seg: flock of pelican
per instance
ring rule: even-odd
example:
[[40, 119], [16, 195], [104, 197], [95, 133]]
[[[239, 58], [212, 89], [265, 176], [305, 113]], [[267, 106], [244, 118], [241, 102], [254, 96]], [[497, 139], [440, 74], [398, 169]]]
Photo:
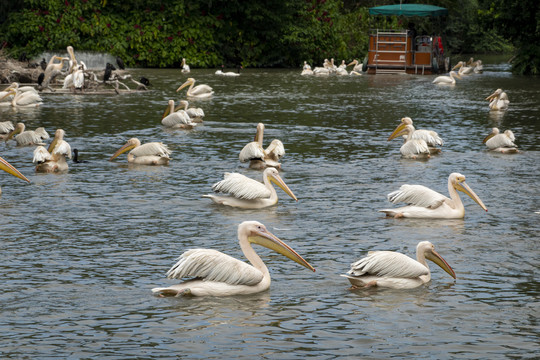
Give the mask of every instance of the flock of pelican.
[[444, 75], [436, 77], [433, 81], [434, 84], [451, 85], [456, 85], [456, 79], [462, 79], [462, 76], [465, 76], [473, 74], [479, 74], [483, 72], [483, 64], [481, 60], [475, 60], [471, 57], [467, 62], [463, 61], [459, 61], [451, 70], [448, 75]]
[[[244, 255], [251, 265], [215, 250], [209, 249], [192, 249], [183, 253], [167, 273], [167, 278], [185, 280], [179, 284], [151, 289], [157, 296], [222, 296], [257, 293], [269, 289], [271, 280], [269, 270], [251, 245], [256, 244], [269, 248], [311, 270], [316, 270], [291, 247], [267, 230], [263, 224], [255, 221], [245, 221], [238, 225], [238, 240]], [[280, 160], [285, 154], [284, 144], [278, 139], [272, 140], [267, 148], [263, 147], [265, 125], [259, 122], [253, 141], [244, 146], [239, 155], [240, 162], [249, 162], [249, 168], [262, 170], [262, 183], [239, 173], [225, 173], [224, 178], [212, 186], [213, 194], [202, 195], [216, 204], [244, 209], [261, 209], [275, 205], [278, 201], [276, 185], [293, 199], [299, 201], [292, 191], [279, 174]], [[455, 279], [456, 274], [449, 264], [436, 252], [433, 244], [427, 241], [418, 242], [416, 260], [400, 253], [389, 251], [370, 251], [367, 256], [351, 264], [350, 271], [343, 275], [352, 283], [352, 288], [381, 287], [406, 289], [420, 286], [429, 282], [432, 276], [426, 259], [432, 261]], [[451, 173], [448, 178], [448, 197], [421, 185], [402, 185], [399, 189], [388, 194], [388, 200], [393, 204], [405, 203], [402, 207], [379, 210], [389, 217], [399, 218], [458, 219], [464, 218], [465, 210], [458, 192], [463, 192], [487, 212], [486, 205], [465, 182], [465, 176], [459, 173]], [[50, 137], [43, 128], [27, 131], [22, 123], [1, 122], [0, 127], [0, 138], [6, 141], [15, 140], [18, 145], [35, 145], [34, 160], [36, 172], [55, 172], [68, 170], [67, 160], [72, 157], [71, 146], [64, 140], [65, 132], [61, 129], [57, 129], [53, 140], [46, 149], [44, 141]], [[404, 142], [400, 149], [402, 156], [414, 159], [438, 154], [444, 142], [434, 130], [415, 129], [411, 118], [405, 116], [387, 140], [403, 136]], [[171, 151], [161, 142], [141, 143], [139, 139], [131, 138], [108, 159], [112, 161], [126, 152], [128, 163], [148, 165], [169, 165]], [[177, 107], [174, 100], [169, 100], [161, 122], [164, 127], [190, 129], [202, 121], [205, 112], [201, 109], [189, 108], [189, 103], [182, 99]], [[501, 135], [496, 127], [484, 140], [488, 149], [504, 153], [517, 152], [513, 133], [508, 129]], [[189, 77], [176, 91], [189, 86], [186, 95], [193, 98], [209, 98], [215, 93], [209, 85], [195, 85], [195, 79]], [[22, 104], [20, 95], [33, 92], [12, 84], [1, 97], [10, 97], [11, 103]], [[25, 181], [30, 181], [4, 159], [0, 157], [0, 169]], [[509, 101], [506, 94], [499, 89], [486, 99], [501, 109], [499, 102]], [[322, 67], [329, 73], [338, 73], [347, 66], [344, 61], [340, 67], [334, 67], [333, 59]], [[73, 69], [80, 69], [71, 50], [69, 60]], [[189, 67], [183, 59], [182, 72], [189, 73]], [[354, 72], [361, 64], [356, 60], [348, 65], [355, 65]], [[460, 73], [454, 73], [459, 77], [465, 64], [460, 64]], [[303, 71], [312, 70], [306, 63]]]
[[[365, 66], [356, 59], [348, 64], [347, 65], [344, 59], [338, 67], [334, 63], [333, 57], [331, 60], [325, 59], [322, 67], [315, 67], [313, 70], [306, 60], [304, 62], [303, 69], [300, 75], [314, 75], [319, 76], [340, 75], [352, 75], [356, 76], [361, 75], [365, 70]], [[347, 67], [354, 66], [350, 72], [347, 71]]]

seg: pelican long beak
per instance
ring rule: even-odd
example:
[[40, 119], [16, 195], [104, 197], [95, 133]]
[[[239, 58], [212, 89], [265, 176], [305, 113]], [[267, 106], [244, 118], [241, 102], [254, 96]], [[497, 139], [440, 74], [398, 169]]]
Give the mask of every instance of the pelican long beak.
[[347, 68], [349, 66], [358, 64], [358, 61], [357, 60], [353, 60], [352, 62], [347, 65]]
[[315, 272], [315, 269], [304, 259], [295, 251], [289, 246], [281, 240], [271, 233], [266, 230], [264, 231], [254, 230], [250, 236], [248, 236], [248, 241], [251, 243], [255, 243], [270, 249], [282, 255]]
[[128, 142], [113, 154], [109, 160], [110, 161], [111, 161], [120, 155], [126, 152], [131, 150], [137, 146]]
[[14, 137], [14, 135], [21, 133], [22, 129], [18, 127], [17, 127], [12, 131], [11, 131], [5, 139], [5, 143], [6, 142]]
[[457, 191], [458, 190], [461, 191], [466, 194], [470, 197], [487, 212], [488, 210], [481, 200], [468, 185], [464, 182], [459, 182], [461, 183], [456, 183], [455, 187]]
[[462, 65], [460, 61], [459, 63], [454, 66], [451, 70], [455, 70], [461, 67]]
[[28, 182], [30, 182], [30, 180], [28, 179], [7, 161], [0, 157], [0, 169], [10, 174]]
[[279, 175], [275, 175], [271, 174], [269, 177], [269, 180], [274, 183], [278, 186], [287, 194], [292, 198], [297, 201], [298, 201], [297, 197], [294, 194], [285, 183]]
[[7, 93], [7, 94], [0, 98], [0, 100], [1, 100], [11, 95], [16, 95], [15, 89], [12, 87], [9, 88], [5, 90], [10, 92]]
[[446, 261], [434, 250], [431, 251], [426, 253], [426, 259], [428, 259], [436, 264], [440, 267], [451, 276], [455, 279], [456, 279], [456, 275], [454, 271]]
[[48, 151], [51, 155], [56, 146], [58, 142], [58, 140], [56, 136], [55, 137], [49, 146]]
[[490, 139], [496, 135], [496, 133], [494, 132], [492, 132], [483, 139], [483, 143], [485, 143]]
[[498, 90], [497, 92], [496, 90], [493, 94], [489, 95], [486, 99], [488, 101], [490, 101], [497, 97], [499, 94]]
[[187, 86], [191, 85], [192, 81], [190, 80], [188, 80], [183, 84], [176, 90], [177, 92], [186, 87]]
[[261, 146], [262, 147], [263, 138], [264, 134], [264, 124], [262, 123], [258, 123], [256, 133], [254, 139], [254, 141], [259, 143]]
[[387, 140], [389, 141], [403, 134], [401, 132], [406, 128], [407, 124], [403, 123], [402, 123], [396, 127], [396, 128], [388, 138]]

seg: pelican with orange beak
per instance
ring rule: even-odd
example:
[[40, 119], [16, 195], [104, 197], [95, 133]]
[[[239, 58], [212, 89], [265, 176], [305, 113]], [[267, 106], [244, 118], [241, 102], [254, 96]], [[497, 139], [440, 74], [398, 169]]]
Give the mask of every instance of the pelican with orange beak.
[[64, 139], [65, 132], [61, 129], [57, 129], [53, 140], [47, 150], [42, 146], [38, 146], [34, 151], [34, 155], [33, 162], [36, 163], [36, 172], [56, 172], [67, 171], [69, 167], [66, 160], [66, 157], [71, 159], [72, 154], [70, 145]]
[[113, 160], [120, 155], [129, 151], [127, 157], [128, 163], [143, 165], [165, 165], [169, 164], [171, 151], [163, 143], [157, 142], [152, 142], [141, 145], [140, 139], [133, 138], [128, 140], [124, 146], [123, 146], [112, 155], [109, 161]]
[[188, 90], [186, 94], [188, 97], [197, 98], [207, 98], [212, 96], [214, 92], [212, 88], [205, 84], [198, 85], [194, 87], [196, 80], [193, 78], [188, 78], [185, 83], [182, 84], [177, 90], [177, 92], [189, 85]]
[[[2, 170], [12, 175], [28, 182], [30, 182], [30, 180], [28, 179], [13, 166], [8, 162], [4, 159], [0, 157], [0, 170]], [[2, 192], [1, 187], [0, 189], [0, 195]]]

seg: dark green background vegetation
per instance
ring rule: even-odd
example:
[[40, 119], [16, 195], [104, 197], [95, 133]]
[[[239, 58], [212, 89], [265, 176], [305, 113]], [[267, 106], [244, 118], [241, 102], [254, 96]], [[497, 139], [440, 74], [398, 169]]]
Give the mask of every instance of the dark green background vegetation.
[[230, 0], [132, 0], [128, 1], [104, 0], [9, 0], [0, 2], [0, 28], [2, 49], [11, 56], [19, 57], [24, 51], [29, 58], [47, 50], [64, 50], [70, 44], [77, 50], [93, 50], [119, 56], [130, 66], [161, 67], [177, 67], [184, 57], [192, 67], [216, 67], [222, 64], [249, 67], [299, 67], [305, 60], [312, 64], [321, 64], [324, 58], [351, 60], [355, 58], [362, 60], [367, 53], [368, 41], [367, 33], [369, 28], [407, 28], [409, 22], [414, 22], [418, 30], [445, 34], [447, 54], [461, 54], [511, 53], [516, 55], [512, 70], [524, 74], [540, 74], [540, 2], [533, 0], [513, 1], [509, 0], [417, 1], [448, 8], [449, 16], [442, 19], [391, 17], [373, 17], [368, 14], [369, 7], [396, 3], [400, 1], [302, 0], [262, 0], [252, 1]]

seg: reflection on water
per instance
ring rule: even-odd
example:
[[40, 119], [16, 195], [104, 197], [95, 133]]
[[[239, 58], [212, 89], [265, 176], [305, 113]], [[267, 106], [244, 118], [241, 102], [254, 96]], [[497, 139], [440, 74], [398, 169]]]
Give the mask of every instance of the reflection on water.
[[[5, 282], [0, 298], [0, 354], [5, 358], [33, 357], [38, 358], [154, 358], [158, 357], [303, 359], [368, 358], [472, 358], [527, 357], [538, 349], [538, 252], [536, 244], [539, 205], [538, 184], [540, 86], [535, 80], [511, 76], [506, 65], [485, 63], [485, 73], [464, 78], [452, 87], [434, 87], [430, 76], [303, 77], [293, 70], [246, 70], [237, 78], [217, 77], [212, 70], [193, 70], [190, 76], [213, 87], [216, 94], [210, 100], [189, 102], [207, 113], [203, 124], [191, 131], [164, 130], [159, 123], [168, 99], [180, 99], [175, 90], [187, 78], [177, 70], [137, 69], [133, 74], [147, 76], [153, 85], [148, 93], [107, 97], [45, 94], [43, 106], [33, 109], [0, 108], [0, 121], [24, 122], [28, 128], [65, 129], [67, 141], [87, 163], [71, 164], [66, 174], [35, 174], [31, 148], [0, 143], [1, 155], [32, 180], [30, 185], [1, 173], [0, 223], [2, 227], [0, 272]], [[237, 224], [248, 219], [260, 221], [299, 252], [318, 270], [313, 273], [262, 247], [255, 248], [272, 272], [271, 290], [260, 294], [225, 298], [159, 298], [152, 296], [150, 288], [176, 283], [164, 274], [184, 250], [197, 247], [212, 248], [244, 260], [236, 235]], [[266, 123], [265, 143], [276, 137], [285, 143], [282, 177], [299, 199], [297, 203], [278, 189], [278, 206], [255, 211], [221, 207], [202, 197], [227, 172], [235, 171], [257, 179], [262, 175], [238, 162], [238, 153], [252, 138], [258, 121]], [[414, 258], [417, 242], [429, 239], [457, 273], [456, 281], [432, 264], [432, 283], [409, 291], [371, 289], [350, 291], [348, 281], [339, 276], [370, 250], [397, 250]], [[467, 212], [463, 220], [388, 219], [376, 210], [394, 206], [385, 197], [404, 183], [425, 185], [447, 196], [447, 176], [457, 170], [488, 207], [487, 213], [460, 192]], [[444, 139], [443, 153], [424, 162], [400, 159], [400, 142], [386, 140], [403, 116], [411, 116], [416, 127], [436, 130]], [[125, 155], [110, 162], [109, 157], [131, 137], [164, 143], [172, 150], [170, 166], [156, 167], [128, 165]], [[487, 152], [482, 140], [494, 126], [514, 131], [521, 154], [509, 156]], [[510, 108], [504, 113], [490, 112], [485, 97], [502, 87], [510, 97]]]

